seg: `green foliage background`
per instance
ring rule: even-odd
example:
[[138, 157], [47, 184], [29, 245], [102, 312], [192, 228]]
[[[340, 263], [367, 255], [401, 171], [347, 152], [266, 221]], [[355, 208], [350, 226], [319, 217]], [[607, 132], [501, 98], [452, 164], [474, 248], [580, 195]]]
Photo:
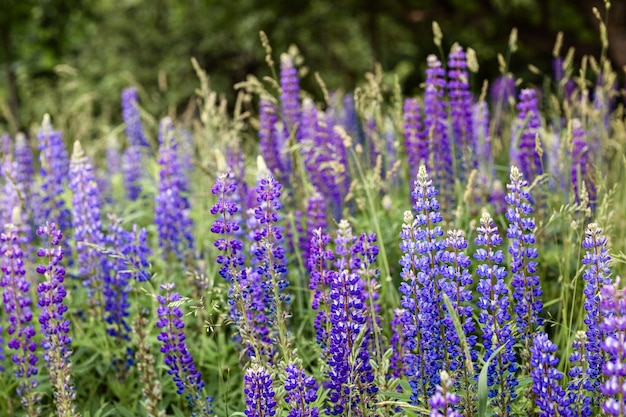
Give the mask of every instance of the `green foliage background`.
[[[431, 21], [438, 20], [444, 32], [444, 50], [456, 41], [476, 49], [481, 66], [480, 79], [497, 76], [497, 53], [505, 51], [508, 35], [514, 26], [519, 29], [520, 49], [509, 65], [513, 73], [540, 83], [541, 79], [527, 71], [528, 62], [549, 73], [552, 46], [558, 30], [564, 32], [564, 47], [575, 46], [578, 54], [599, 54], [600, 42], [592, 6], [604, 10], [602, 0], [397, 0], [381, 2], [372, 0], [312, 1], [271, 0], [241, 0], [226, 2], [218, 0], [3, 0], [0, 18], [0, 129], [14, 132], [39, 122], [46, 111], [57, 117], [63, 113], [98, 118], [103, 126], [110, 121], [119, 122], [119, 93], [127, 85], [139, 86], [143, 105], [150, 114], [161, 115], [173, 109], [194, 111], [189, 104], [198, 81], [189, 60], [193, 55], [210, 75], [213, 88], [233, 100], [235, 83], [245, 79], [246, 74], [268, 74], [258, 36], [260, 29], [266, 32], [275, 51], [286, 51], [293, 43], [300, 49], [311, 71], [303, 81], [308, 91], [320, 91], [314, 84], [313, 72], [319, 72], [331, 90], [338, 88], [351, 89], [377, 61], [385, 71], [395, 71], [408, 94], [417, 89], [422, 79], [426, 54], [437, 52], [432, 42]], [[624, 30], [624, 12], [617, 1], [611, 12], [616, 25], [609, 24], [609, 32]], [[608, 53], [620, 68], [618, 45]], [[80, 131], [83, 140], [99, 135], [97, 131]]]

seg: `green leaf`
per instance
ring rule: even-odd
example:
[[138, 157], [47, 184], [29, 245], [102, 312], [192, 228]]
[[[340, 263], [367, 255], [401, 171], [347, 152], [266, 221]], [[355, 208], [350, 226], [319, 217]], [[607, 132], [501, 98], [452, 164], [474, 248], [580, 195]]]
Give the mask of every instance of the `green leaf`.
[[472, 361], [469, 345], [459, 317], [457, 312], [454, 308], [447, 294], [443, 293], [443, 299], [449, 314], [452, 319], [455, 329], [458, 338], [464, 353], [465, 359], [465, 365], [469, 372], [472, 379], [475, 373]]
[[492, 360], [505, 346], [501, 346], [495, 351], [492, 354], [488, 359], [483, 366], [479, 375], [478, 384], [478, 417], [484, 417], [486, 412], [489, 390], [487, 383], [488, 368]]

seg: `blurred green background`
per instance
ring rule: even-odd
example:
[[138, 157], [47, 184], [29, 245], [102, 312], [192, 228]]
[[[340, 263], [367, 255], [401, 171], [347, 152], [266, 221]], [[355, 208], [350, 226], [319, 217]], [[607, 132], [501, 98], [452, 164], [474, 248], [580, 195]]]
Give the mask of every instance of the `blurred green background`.
[[[541, 75], [528, 72], [530, 62], [545, 73], [550, 73], [552, 50], [557, 32], [564, 32], [562, 55], [573, 45], [578, 58], [585, 53], [599, 56], [601, 48], [598, 22], [591, 9], [596, 6], [604, 16], [604, 0], [294, 0], [0, 0], [0, 131], [14, 132], [40, 122], [42, 115], [78, 114], [113, 122], [120, 121], [119, 96], [122, 89], [130, 85], [138, 86], [142, 106], [155, 116], [174, 111], [193, 113], [193, 98], [198, 82], [189, 58], [194, 56], [210, 75], [212, 88], [230, 98], [234, 97], [233, 85], [252, 73], [259, 77], [270, 74], [258, 36], [260, 29], [267, 33], [274, 51], [274, 60], [292, 44], [298, 47], [310, 71], [303, 81], [305, 88], [315, 92], [313, 72], [319, 72], [330, 89], [351, 90], [375, 62], [380, 62], [384, 71], [395, 71], [407, 95], [415, 92], [423, 78], [425, 56], [438, 52], [432, 41], [432, 20], [438, 21], [444, 33], [443, 51], [447, 52], [454, 41], [475, 48], [481, 67], [474, 88], [480, 88], [483, 78], [492, 79], [498, 75], [497, 53], [506, 54], [509, 34], [513, 26], [519, 29], [519, 49], [510, 61], [510, 72], [531, 82], [541, 83]], [[608, 18], [609, 56], [618, 71], [626, 64], [626, 0], [614, 0]]]

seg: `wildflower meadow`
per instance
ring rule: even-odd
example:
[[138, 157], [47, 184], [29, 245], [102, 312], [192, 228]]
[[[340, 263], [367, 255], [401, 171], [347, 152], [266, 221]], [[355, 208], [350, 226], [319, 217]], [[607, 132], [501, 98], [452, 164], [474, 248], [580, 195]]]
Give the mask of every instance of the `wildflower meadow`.
[[396, 77], [376, 64], [354, 91], [327, 89], [323, 74], [316, 74], [315, 92], [300, 87], [306, 60], [295, 48], [277, 53], [263, 32], [259, 48], [265, 49], [267, 68], [236, 85], [237, 99], [230, 104], [211, 88], [210, 76], [192, 59], [197, 75], [197, 117], [180, 121], [176, 114], [152, 115], [143, 109], [141, 90], [131, 86], [119, 92], [123, 126], [112, 126], [102, 141], [64, 135], [51, 116], [43, 115], [32, 132], [1, 136], [0, 215], [0, 416], [104, 417], [109, 416], [299, 417], [450, 416], [626, 416], [626, 291], [619, 277], [626, 272], [626, 128], [623, 87], [606, 56], [606, 30], [599, 19], [602, 50], [579, 61], [556, 40], [552, 72], [542, 74], [544, 82], [536, 86], [509, 72], [508, 61], [518, 48], [515, 29], [499, 59], [499, 78], [485, 81], [476, 76], [481, 61], [469, 44], [443, 49], [443, 31], [433, 22], [434, 39], [419, 92], [402, 92]]

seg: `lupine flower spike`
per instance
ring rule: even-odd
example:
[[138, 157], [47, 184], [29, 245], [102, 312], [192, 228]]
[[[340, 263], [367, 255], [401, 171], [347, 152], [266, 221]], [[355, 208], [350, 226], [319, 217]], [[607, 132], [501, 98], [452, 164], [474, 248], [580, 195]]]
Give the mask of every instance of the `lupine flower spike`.
[[462, 417], [462, 414], [455, 409], [459, 401], [459, 397], [451, 391], [453, 387], [453, 382], [447, 371], [442, 371], [440, 375], [440, 384], [437, 385], [435, 394], [429, 399], [429, 405], [431, 409], [429, 416], [432, 417]]
[[193, 232], [193, 223], [190, 217], [190, 203], [185, 194], [188, 190], [188, 184], [180, 163], [177, 148], [177, 140], [174, 134], [173, 124], [171, 118], [164, 118], [160, 123], [159, 138], [160, 143], [158, 161], [160, 167], [158, 193], [155, 198], [155, 222], [157, 226], [159, 246], [166, 256], [173, 254], [180, 260], [184, 261], [194, 254], [195, 243]]
[[439, 254], [445, 247], [445, 242], [442, 238], [443, 232], [439, 224], [442, 220], [436, 191], [424, 165], [420, 165], [412, 194], [414, 203], [415, 217], [409, 212], [405, 212], [404, 221], [401, 234], [402, 242], [400, 247], [404, 254], [400, 262], [403, 268], [401, 275], [403, 279], [400, 289], [402, 295], [401, 306], [409, 313], [404, 316], [404, 330], [407, 343], [407, 373], [412, 389], [412, 402], [425, 405], [439, 379], [439, 374], [443, 366], [449, 366], [446, 340], [444, 341], [445, 328], [443, 324], [442, 298], [436, 271], [439, 267]]
[[540, 135], [541, 122], [535, 89], [523, 89], [520, 93], [520, 100], [517, 105], [518, 113], [518, 117], [517, 124], [514, 126], [513, 141], [518, 140], [517, 136], [519, 133], [519, 142], [511, 144], [511, 161], [514, 165], [518, 166], [527, 181], [533, 182], [535, 178], [543, 173], [543, 167], [541, 157], [538, 151], [537, 144], [541, 144], [542, 141]]
[[16, 227], [12, 224], [6, 224], [0, 235], [0, 285], [3, 289], [3, 296], [4, 310], [9, 325], [7, 331], [9, 338], [8, 347], [14, 352], [11, 357], [14, 367], [15, 377], [19, 380], [17, 393], [21, 400], [22, 405], [30, 417], [40, 415], [39, 401], [41, 396], [33, 390], [39, 385], [35, 377], [38, 372], [38, 356], [36, 352], [37, 345], [34, 339], [36, 332], [31, 322], [33, 317], [31, 309], [30, 285], [25, 276], [24, 257]]
[[[55, 222], [61, 230], [68, 230], [71, 226], [71, 212], [66, 206], [62, 196], [68, 181], [69, 163], [69, 157], [61, 133], [53, 129], [49, 116], [45, 115], [41, 128], [37, 136], [40, 153], [40, 175], [42, 179], [36, 206], [35, 224], [44, 224], [48, 221]], [[66, 257], [71, 264], [71, 251], [69, 241], [63, 241]]]
[[582, 261], [585, 268], [583, 278], [586, 282], [583, 290], [584, 296], [584, 309], [586, 313], [584, 321], [587, 327], [586, 333], [587, 337], [585, 348], [585, 352], [588, 366], [587, 375], [592, 388], [591, 393], [596, 392], [600, 384], [600, 379], [605, 360], [601, 348], [602, 341], [607, 333], [600, 326], [602, 319], [607, 314], [600, 309], [600, 288], [611, 283], [609, 266], [610, 258], [607, 246], [607, 238], [602, 234], [602, 230], [595, 222], [588, 225], [582, 245], [586, 252]]
[[555, 354], [557, 350], [557, 346], [550, 341], [547, 334], [541, 332], [534, 334], [533, 343], [530, 349], [530, 375], [533, 381], [532, 390], [535, 402], [541, 412], [540, 415], [547, 417], [566, 417], [571, 415], [571, 411], [569, 408], [569, 400], [564, 390], [560, 385], [563, 375], [556, 367], [559, 361]]
[[143, 177], [142, 166], [143, 153], [142, 148], [149, 146], [143, 131], [138, 105], [138, 97], [136, 89], [131, 87], [124, 90], [122, 93], [121, 103], [123, 120], [126, 126], [126, 132], [128, 139], [128, 146], [125, 151], [122, 158], [122, 166], [127, 192], [127, 196], [129, 200], [133, 201], [138, 199], [142, 191], [140, 182]]
[[307, 376], [304, 370], [299, 366], [291, 362], [285, 369], [286, 375], [284, 386], [286, 392], [285, 401], [289, 404], [290, 410], [287, 417], [318, 417], [319, 411], [317, 407], [311, 404], [317, 400], [318, 383], [312, 376]]
[[465, 53], [460, 45], [455, 44], [452, 49], [448, 57], [448, 80], [447, 87], [450, 100], [450, 115], [452, 127], [451, 132], [452, 140], [450, 141], [454, 144], [457, 167], [457, 177], [464, 183], [472, 169], [477, 167], [475, 144], [473, 139], [474, 131], [472, 112], [472, 95], [469, 89], [469, 79], [467, 69], [467, 63]]
[[589, 379], [586, 346], [587, 336], [585, 332], [581, 330], [576, 332], [572, 346], [573, 353], [569, 358], [571, 367], [568, 373], [569, 379], [567, 387], [567, 399], [570, 405], [570, 411], [573, 416], [590, 417], [593, 413], [590, 393], [594, 390], [592, 381]]
[[97, 317], [103, 317], [103, 304], [104, 258], [100, 250], [93, 246], [103, 246], [105, 242], [102, 230], [99, 192], [93, 171], [92, 165], [85, 154], [78, 140], [74, 145], [70, 167], [71, 180], [70, 187], [73, 193], [72, 202], [72, 213], [74, 225], [74, 236], [78, 258], [79, 272], [83, 285], [87, 290], [91, 305], [97, 312]]
[[507, 186], [507, 193], [505, 200], [508, 205], [506, 216], [509, 224], [507, 234], [510, 241], [509, 252], [512, 258], [511, 263], [513, 295], [516, 301], [514, 306], [515, 316], [519, 334], [525, 346], [524, 354], [528, 359], [531, 336], [537, 326], [541, 326], [543, 321], [540, 316], [543, 306], [541, 297], [542, 293], [539, 277], [536, 273], [538, 252], [535, 246], [535, 237], [534, 233], [535, 225], [530, 194], [527, 189], [528, 185], [519, 169], [513, 165], [511, 169], [510, 182]]
[[[329, 299], [330, 305], [329, 315], [330, 327], [328, 358], [328, 368], [329, 388], [327, 414], [336, 415], [345, 415], [351, 412], [366, 416], [374, 405], [374, 395], [377, 391], [370, 363], [370, 357], [367, 346], [372, 334], [367, 325], [367, 297], [362, 279], [357, 273], [349, 271], [350, 264], [342, 261], [342, 255], [337, 253], [336, 265], [339, 269], [336, 274], [331, 275]], [[335, 246], [340, 247], [352, 241], [350, 226], [346, 220], [341, 220]], [[350, 255], [350, 246], [345, 246], [348, 259]]]
[[489, 361], [488, 376], [487, 384], [490, 388], [489, 396], [497, 416], [502, 417], [509, 415], [511, 402], [516, 397], [515, 388], [518, 383], [515, 374], [518, 368], [514, 348], [515, 342], [510, 324], [509, 301], [509, 291], [504, 280], [507, 274], [506, 269], [500, 265], [504, 259], [502, 251], [498, 249], [502, 241], [495, 224], [489, 213], [483, 213], [475, 242], [478, 247], [474, 256], [479, 263], [475, 273], [480, 277], [477, 288], [480, 295], [477, 305], [480, 311], [478, 320], [483, 331], [482, 336], [485, 352], [483, 358], [485, 362]]
[[266, 369], [254, 363], [246, 372], [244, 378], [244, 390], [246, 405], [245, 413], [246, 417], [271, 417], [276, 415], [276, 409], [277, 403], [275, 397], [275, 393], [272, 379]]
[[39, 320], [41, 327], [43, 354], [44, 361], [50, 375], [50, 379], [54, 392], [54, 400], [57, 412], [60, 417], [76, 417], [81, 416], [75, 410], [75, 400], [76, 394], [72, 376], [72, 368], [70, 360], [71, 352], [70, 346], [72, 339], [68, 334], [70, 322], [65, 315], [68, 308], [63, 302], [67, 294], [64, 286], [65, 270], [61, 263], [65, 252], [61, 246], [63, 235], [54, 223], [48, 223], [43, 227], [37, 230], [37, 234], [49, 240], [46, 247], [39, 249], [37, 255], [47, 260], [47, 264], [37, 266], [37, 272], [43, 276], [43, 280], [38, 283], [37, 292], [39, 296], [38, 305], [41, 309]]
[[218, 201], [211, 209], [211, 214], [217, 216], [210, 230], [219, 237], [214, 242], [215, 247], [220, 253], [217, 257], [217, 262], [220, 266], [219, 273], [229, 284], [229, 303], [231, 307], [230, 315], [236, 326], [239, 336], [239, 340], [244, 346], [249, 357], [254, 357], [258, 360], [270, 354], [273, 343], [269, 336], [269, 329], [266, 315], [264, 291], [260, 276], [257, 272], [252, 272], [244, 267], [245, 261], [243, 242], [237, 238], [241, 233], [239, 216], [240, 206], [237, 202], [237, 181], [231, 173], [218, 175], [215, 185], [212, 189], [212, 193], [217, 196]]
[[618, 276], [614, 284], [602, 286], [600, 307], [605, 316], [600, 326], [607, 336], [602, 343], [602, 349], [607, 355], [607, 360], [603, 368], [603, 372], [606, 379], [599, 389], [607, 397], [602, 406], [602, 410], [610, 416], [626, 416], [626, 293], [626, 289], [619, 288], [620, 280]]
[[169, 369], [168, 372], [172, 377], [177, 388], [177, 394], [184, 394], [189, 407], [198, 415], [207, 417], [211, 415], [212, 398], [204, 396], [203, 392], [205, 384], [200, 373], [195, 366], [193, 359], [187, 348], [184, 334], [183, 312], [175, 303], [183, 298], [177, 293], [173, 292], [174, 284], [170, 283], [159, 286], [166, 295], [157, 295], [159, 301], [157, 327], [162, 329], [157, 339], [163, 343], [161, 351], [165, 356], [165, 363]]

